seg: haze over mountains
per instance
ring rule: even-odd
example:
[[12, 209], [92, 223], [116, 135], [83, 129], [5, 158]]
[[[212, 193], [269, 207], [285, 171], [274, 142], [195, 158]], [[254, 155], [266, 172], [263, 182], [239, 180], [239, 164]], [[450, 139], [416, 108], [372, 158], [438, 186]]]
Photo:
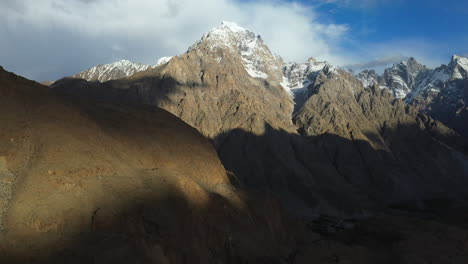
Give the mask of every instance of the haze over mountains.
[[411, 58], [385, 70], [382, 76], [368, 70], [357, 74], [312, 58], [303, 63], [287, 63], [272, 52], [260, 36], [232, 22], [224, 22], [205, 34], [183, 54], [160, 59], [153, 66], [123, 61], [94, 67], [45, 87], [1, 70], [2, 111], [19, 114], [2, 116], [6, 128], [1, 131], [0, 176], [4, 177], [0, 197], [4, 197], [0, 219], [5, 232], [0, 234], [10, 242], [0, 248], [13, 260], [51, 259], [61, 261], [119, 263], [132, 262], [158, 263], [333, 263], [332, 256], [349, 263], [450, 263], [464, 263], [468, 259], [467, 226], [463, 222], [468, 183], [468, 140], [467, 136], [468, 58], [454, 55], [449, 64], [430, 69]]

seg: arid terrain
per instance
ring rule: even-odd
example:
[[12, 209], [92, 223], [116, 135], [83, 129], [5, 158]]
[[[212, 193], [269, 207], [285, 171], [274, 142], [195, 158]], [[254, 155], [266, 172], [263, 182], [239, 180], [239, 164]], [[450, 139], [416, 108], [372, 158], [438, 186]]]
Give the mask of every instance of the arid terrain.
[[411, 58], [385, 70], [381, 77], [370, 70], [357, 74], [312, 58], [303, 64], [287, 63], [272, 53], [261, 37], [231, 22], [223, 22], [178, 56], [161, 58], [155, 66], [123, 61], [94, 67], [70, 77], [40, 84], [0, 68], [0, 263], [152, 263], [156, 264], [203, 263], [259, 263], [300, 264], [312, 263], [407, 264], [467, 264], [468, 260], [468, 140], [466, 136], [466, 104], [468, 85], [468, 58], [453, 56], [450, 64], [432, 70]]

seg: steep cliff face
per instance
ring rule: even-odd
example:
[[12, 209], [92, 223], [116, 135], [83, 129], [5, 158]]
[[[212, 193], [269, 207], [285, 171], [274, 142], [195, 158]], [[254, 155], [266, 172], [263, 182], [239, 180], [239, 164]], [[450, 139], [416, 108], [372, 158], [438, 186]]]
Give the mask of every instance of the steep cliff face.
[[231, 184], [235, 176], [226, 172], [212, 146], [201, 134], [166, 111], [148, 106], [98, 105], [77, 100], [56, 97], [48, 88], [0, 69], [0, 124], [0, 241], [0, 262], [5, 263], [186, 263], [207, 263], [214, 262], [229, 263], [233, 258], [240, 262], [254, 262], [283, 258], [295, 229], [289, 224], [276, 200], [258, 195], [253, 196], [238, 189]]

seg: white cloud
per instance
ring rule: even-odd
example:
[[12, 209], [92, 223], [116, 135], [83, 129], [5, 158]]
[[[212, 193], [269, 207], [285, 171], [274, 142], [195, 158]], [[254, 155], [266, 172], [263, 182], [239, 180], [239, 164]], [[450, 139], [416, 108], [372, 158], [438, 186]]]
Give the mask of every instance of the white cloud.
[[398, 57], [397, 55], [404, 57], [414, 57], [418, 61], [432, 68], [440, 66], [443, 63], [448, 63], [450, 57], [445, 56], [444, 53], [440, 52], [441, 47], [426, 39], [407, 39], [403, 40], [396, 40], [391, 42], [362, 45], [361, 49], [356, 53], [367, 54], [369, 58], [377, 58], [383, 56], [389, 58], [393, 57], [394, 58]]
[[357, 64], [347, 65], [344, 67], [351, 69], [355, 71], [358, 71], [366, 69], [380, 69], [388, 67], [392, 65], [393, 64], [401, 62], [410, 58], [401, 54], [393, 54], [391, 55], [386, 56], [382, 57], [379, 57], [367, 62]]
[[9, 69], [37, 80], [60, 78], [97, 64], [106, 63], [121, 59], [152, 63], [159, 57], [173, 55], [182, 53], [204, 33], [224, 20], [234, 21], [258, 34], [260, 34], [273, 51], [289, 61], [303, 61], [311, 56], [341, 64], [347, 61], [339, 52], [340, 43], [349, 26], [321, 23], [313, 8], [296, 3], [286, 3], [275, 0], [266, 0], [242, 2], [235, 0], [63, 0], [2, 0], [0, 4], [0, 62]]

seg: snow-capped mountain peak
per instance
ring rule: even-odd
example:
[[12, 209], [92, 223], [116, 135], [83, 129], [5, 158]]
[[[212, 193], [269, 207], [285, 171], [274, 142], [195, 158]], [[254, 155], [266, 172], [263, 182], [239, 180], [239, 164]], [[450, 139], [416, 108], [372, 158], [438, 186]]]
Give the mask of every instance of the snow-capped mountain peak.
[[169, 57], [161, 57], [161, 58], [157, 60], [156, 64], [154, 65], [155, 67], [168, 63], [173, 57], [171, 56], [167, 56]]
[[468, 58], [466, 57], [461, 56], [457, 55], [453, 55], [450, 63], [448, 67], [452, 70], [452, 76], [451, 74], [452, 79], [463, 79], [468, 77]]
[[84, 79], [90, 81], [97, 81], [102, 82], [124, 78], [135, 74], [139, 72], [145, 71], [156, 67], [166, 63], [170, 61], [173, 57], [163, 57], [159, 59], [154, 65], [150, 65], [141, 63], [135, 63], [128, 60], [122, 60], [108, 64], [98, 65], [84, 71], [73, 76], [75, 78], [79, 78]]
[[225, 49], [240, 56], [247, 72], [251, 76], [255, 78], [261, 78], [266, 79], [268, 78], [277, 80], [281, 78], [282, 61], [270, 51], [260, 36], [232, 22], [223, 21], [220, 25], [212, 29], [207, 33], [203, 35], [201, 39], [189, 48], [189, 51], [197, 50], [201, 47], [206, 47], [211, 50], [221, 49]]
[[355, 76], [362, 83], [364, 87], [370, 87], [379, 83], [380, 79], [380, 76], [374, 71], [376, 70], [365, 70]]
[[287, 87], [289, 89], [297, 89], [306, 88], [313, 80], [318, 73], [326, 68], [333, 69], [335, 68], [327, 62], [317, 62], [314, 58], [310, 58], [304, 63], [289, 63], [284, 66], [283, 70], [284, 80], [282, 83], [283, 87]]
[[382, 88], [386, 88], [390, 90], [396, 98], [405, 98], [413, 89], [430, 71], [426, 66], [421, 64], [412, 57], [407, 60], [394, 64], [391, 68], [385, 69], [384, 73], [379, 83]]
[[121, 60], [116, 62], [108, 64], [100, 65], [95, 66], [78, 74], [72, 77], [84, 79], [90, 81], [96, 81], [103, 82], [111, 80], [123, 78], [148, 69], [153, 66], [140, 63], [134, 63], [130, 61], [126, 60]]
[[222, 21], [220, 28], [226, 28], [234, 32], [243, 32], [247, 31], [246, 29], [233, 22], [226, 21]]

